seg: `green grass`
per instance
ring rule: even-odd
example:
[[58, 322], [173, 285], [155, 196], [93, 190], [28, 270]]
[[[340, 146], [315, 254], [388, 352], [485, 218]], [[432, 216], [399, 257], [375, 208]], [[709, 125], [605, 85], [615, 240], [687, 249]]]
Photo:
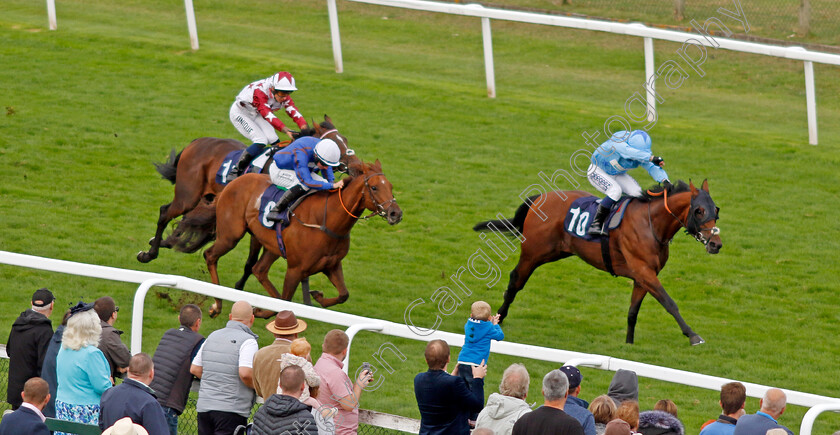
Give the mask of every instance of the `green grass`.
[[[580, 133], [600, 129], [609, 116], [623, 112], [623, 101], [642, 88], [644, 64], [641, 41], [633, 38], [499, 22], [493, 24], [498, 99], [486, 99], [479, 21], [344, 2], [339, 3], [345, 73], [334, 73], [326, 9], [321, 1], [204, 2], [196, 5], [201, 50], [191, 53], [181, 3], [157, 1], [68, 0], [58, 3], [58, 32], [47, 31], [44, 5], [21, 0], [6, 0], [0, 15], [0, 109], [0, 250], [210, 280], [202, 257], [165, 251], [158, 260], [143, 266], [134, 257], [153, 233], [159, 206], [171, 200], [173, 187], [158, 177], [151, 164], [200, 136], [240, 137], [226, 119], [230, 102], [244, 84], [283, 68], [295, 74], [300, 90], [294, 99], [308, 120], [328, 113], [364, 160], [380, 159], [405, 213], [403, 222], [392, 228], [379, 219], [358, 223], [344, 267], [351, 298], [333, 310], [401, 322], [408, 304], [420, 297], [427, 301], [483, 244], [470, 227], [499, 213], [512, 216], [522, 191], [539, 180], [537, 173], [569, 168], [569, 155], [584, 146]], [[642, 306], [634, 346], [623, 344], [631, 283], [596, 271], [576, 258], [540, 267], [518, 298], [504, 327], [508, 341], [593, 353], [828, 396], [837, 396], [835, 335], [839, 322], [836, 272], [840, 263], [840, 234], [835, 218], [840, 140], [840, 70], [817, 64], [820, 146], [808, 146], [802, 63], [711, 50], [703, 79], [693, 73], [678, 90], [660, 89], [659, 121], [651, 131], [655, 151], [665, 157], [671, 179], [710, 180], [711, 194], [721, 208], [722, 252], [712, 257], [685, 234], [674, 238], [669, 263], [659, 276], [688, 322], [708, 343], [690, 348], [672, 318], [651, 298]], [[129, 311], [136, 286], [0, 265], [0, 337], [5, 333], [33, 290], [46, 285], [58, 295], [60, 305], [109, 294], [123, 307], [116, 327], [130, 331]], [[410, 379], [424, 368], [422, 343], [363, 332], [354, 344], [351, 363], [356, 366], [390, 341], [407, 359], [390, 358], [394, 371], [380, 370], [383, 386], [361, 398], [365, 408], [418, 418]], [[716, 392], [641, 379], [641, 408], [649, 410], [660, 397], [675, 400], [689, 434], [718, 413]], [[152, 352], [164, 330], [175, 325], [178, 301], [192, 300], [186, 293], [171, 291], [168, 298], [150, 295], [145, 306], [143, 349]], [[516, 255], [497, 263], [502, 277], [491, 289], [477, 279], [464, 280], [473, 293], [451, 316], [443, 316], [441, 330], [461, 332], [472, 300], [484, 299], [497, 309]], [[493, 392], [506, 365], [523, 360], [533, 375], [529, 401], [540, 401], [539, 378], [554, 366], [523, 357], [492, 356], [487, 393]], [[247, 256], [242, 246], [220, 260], [222, 284], [233, 285]], [[583, 396], [589, 399], [606, 391], [612, 373], [584, 368]], [[312, 321], [307, 334], [318, 357], [321, 338], [333, 325]], [[432, 326], [436, 313], [430, 302], [412, 313], [418, 326]], [[657, 63], [677, 59], [678, 44], [656, 43]], [[814, 433], [830, 433], [840, 428], [840, 418], [833, 414], [821, 417]], [[796, 429], [806, 409], [792, 405], [781, 422]], [[312, 288], [336, 294], [323, 275], [312, 278]], [[263, 320], [256, 322], [262, 346], [271, 342]], [[223, 319], [205, 320], [203, 334], [223, 326]], [[279, 285], [285, 265], [278, 261], [270, 276]], [[651, 183], [645, 172], [632, 173], [644, 185]], [[253, 278], [245, 289], [264, 294]], [[750, 399], [747, 410], [754, 413], [758, 401]], [[577, 179], [583, 188], [592, 191], [583, 177]]]

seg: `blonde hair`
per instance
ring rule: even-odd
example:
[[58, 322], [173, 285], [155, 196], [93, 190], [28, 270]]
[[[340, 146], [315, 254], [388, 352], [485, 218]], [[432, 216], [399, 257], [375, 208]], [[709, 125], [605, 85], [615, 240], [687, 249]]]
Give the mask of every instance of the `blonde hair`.
[[296, 339], [291, 342], [290, 349], [290, 353], [297, 356], [306, 358], [305, 357], [310, 354], [311, 350], [311, 346], [308, 342], [306, 338], [301, 337]]
[[677, 417], [678, 410], [677, 406], [673, 401], [666, 399], [662, 399], [657, 402], [654, 407], [654, 410], [664, 411], [676, 417]]
[[626, 400], [620, 404], [617, 410], [617, 418], [621, 419], [628, 423], [634, 432], [639, 426], [639, 406], [637, 401], [633, 400]]
[[475, 301], [471, 306], [471, 318], [478, 320], [489, 320], [492, 314], [490, 305], [484, 301]]
[[102, 330], [98, 314], [93, 309], [73, 314], [68, 320], [62, 338], [62, 347], [77, 351], [84, 347], [91, 346], [98, 346]]
[[616, 418], [617, 411], [617, 407], [613, 399], [606, 395], [600, 395], [593, 400], [589, 406], [589, 410], [593, 415], [595, 422], [606, 424]]

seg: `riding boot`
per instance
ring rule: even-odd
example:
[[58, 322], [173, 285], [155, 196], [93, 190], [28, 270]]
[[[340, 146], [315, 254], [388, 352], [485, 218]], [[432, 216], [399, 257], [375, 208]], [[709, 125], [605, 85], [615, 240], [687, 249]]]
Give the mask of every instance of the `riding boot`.
[[281, 212], [293, 203], [304, 194], [307, 192], [301, 185], [295, 185], [286, 191], [279, 201], [275, 205], [270, 212], [266, 215], [266, 219], [272, 221], [281, 222], [281, 225], [289, 225], [288, 216], [285, 220], [281, 216]]
[[595, 216], [592, 222], [590, 227], [587, 232], [591, 236], [598, 236], [596, 235], [606, 236], [608, 232], [604, 230], [605, 221], [611, 209], [602, 205], [599, 205]]
[[229, 172], [227, 179], [229, 181], [231, 181], [244, 173], [246, 169], [255, 156], [251, 154], [246, 150], [244, 150], [240, 157], [238, 162], [233, 166]]

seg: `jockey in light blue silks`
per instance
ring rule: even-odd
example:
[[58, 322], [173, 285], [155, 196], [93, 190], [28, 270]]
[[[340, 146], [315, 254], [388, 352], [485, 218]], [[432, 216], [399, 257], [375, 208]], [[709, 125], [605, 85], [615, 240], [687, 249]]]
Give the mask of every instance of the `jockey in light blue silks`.
[[598, 147], [592, 155], [591, 164], [587, 171], [588, 180], [598, 190], [607, 195], [602, 201], [588, 231], [588, 235], [606, 235], [604, 228], [604, 222], [613, 204], [618, 201], [623, 193], [632, 196], [642, 196], [642, 191], [639, 185], [626, 171], [641, 166], [645, 168], [654, 180], [660, 183], [664, 181], [668, 182], [667, 173], [662, 169], [664, 162], [662, 158], [651, 154], [651, 137], [644, 130], [633, 130], [632, 132], [620, 131], [613, 134], [611, 138]]
[[306, 136], [296, 140], [288, 146], [275, 153], [269, 171], [272, 183], [287, 190], [278, 202], [266, 216], [269, 221], [281, 221], [280, 212], [305, 193], [311, 189], [318, 190], [340, 189], [344, 183], [344, 179], [334, 183], [333, 167], [338, 166], [340, 162], [341, 152], [337, 144], [330, 139], [320, 139], [310, 136]]

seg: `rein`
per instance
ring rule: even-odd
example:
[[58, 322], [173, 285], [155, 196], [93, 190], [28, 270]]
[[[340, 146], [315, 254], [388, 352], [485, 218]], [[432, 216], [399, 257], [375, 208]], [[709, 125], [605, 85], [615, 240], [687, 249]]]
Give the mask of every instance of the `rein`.
[[[684, 222], [670, 210], [667, 201], [667, 189], [663, 189], [661, 192], [655, 193], [647, 190], [648, 195], [656, 197], [663, 196], [665, 208], [668, 212], [673, 217], [686, 229], [686, 233], [694, 237], [698, 241], [707, 246], [709, 240], [704, 236], [702, 232], [708, 230], [710, 233], [710, 237], [720, 233], [719, 227], [715, 227], [708, 229], [703, 229], [699, 227], [704, 223], [717, 218], [717, 217], [705, 220], [704, 222], [697, 223], [696, 219], [689, 222], [692, 216], [691, 212], [692, 206], [691, 201], [689, 205], [688, 219]], [[652, 223], [650, 207], [650, 202], [648, 202], [648, 215], [649, 225], [652, 233], [659, 244], [664, 246], [671, 243], [671, 239], [666, 243], [662, 242], [658, 237], [655, 231]], [[693, 224], [690, 229], [690, 224]]]

